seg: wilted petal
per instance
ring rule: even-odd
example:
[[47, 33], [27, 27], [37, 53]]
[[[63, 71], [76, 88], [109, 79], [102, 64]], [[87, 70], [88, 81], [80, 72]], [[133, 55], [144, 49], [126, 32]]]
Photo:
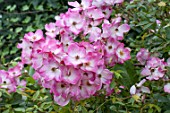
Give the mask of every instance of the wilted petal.
[[145, 93], [150, 93], [150, 89], [148, 87], [142, 86], [141, 89], [142, 92]]
[[134, 84], [130, 89], [130, 94], [132, 95], [136, 94], [136, 88]]

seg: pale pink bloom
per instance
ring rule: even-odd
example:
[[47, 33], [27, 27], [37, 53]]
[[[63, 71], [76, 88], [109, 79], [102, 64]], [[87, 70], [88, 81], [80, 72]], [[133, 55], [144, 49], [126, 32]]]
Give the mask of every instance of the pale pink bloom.
[[13, 84], [9, 84], [8, 87], [8, 91], [9, 93], [13, 92], [17, 92], [16, 91], [17, 88], [16, 83], [11, 83]]
[[31, 57], [33, 46], [34, 45], [27, 40], [26, 39], [22, 39], [22, 43], [17, 45], [17, 48], [21, 48], [22, 50], [21, 59], [24, 64], [31, 64]]
[[41, 81], [39, 81], [40, 83], [40, 85], [41, 83], [44, 88], [49, 88], [50, 90], [50, 94], [52, 91], [53, 86], [56, 82], [56, 80], [54, 79], [50, 80], [52, 81], [47, 81], [43, 78], [41, 76]]
[[164, 76], [165, 72], [160, 68], [156, 68], [152, 71], [151, 69], [151, 75], [147, 77], [146, 78], [150, 80], [158, 80]]
[[55, 23], [48, 23], [50, 24], [46, 24], [45, 27], [45, 28], [47, 32], [45, 33], [48, 37], [53, 38], [57, 37], [55, 36], [59, 34], [59, 28], [57, 28]]
[[16, 91], [17, 85], [15, 78], [14, 78], [10, 76], [9, 75], [7, 71], [1, 70], [0, 71], [0, 88], [2, 88], [7, 89], [7, 90], [9, 93], [14, 92]]
[[33, 77], [35, 80], [39, 80], [41, 77], [41, 75], [36, 71], [33, 75]]
[[113, 75], [108, 69], [104, 69], [103, 67], [100, 67], [97, 71], [96, 73], [98, 78], [101, 80], [101, 83], [106, 84], [110, 84], [112, 79]]
[[80, 47], [76, 44], [71, 44], [68, 48], [68, 55], [65, 59], [64, 62], [69, 65], [70, 64], [75, 66], [76, 67], [78, 65], [83, 63], [85, 59], [86, 53], [85, 49], [82, 47]]
[[168, 84], [164, 85], [164, 92], [169, 93], [170, 95], [170, 83], [166, 83]]
[[68, 47], [71, 46], [69, 45], [73, 43], [73, 36], [70, 36], [72, 35], [66, 32], [63, 33], [59, 35], [61, 35], [61, 43], [63, 44], [63, 48], [64, 52], [68, 52]]
[[80, 95], [80, 90], [79, 85], [80, 81], [79, 83], [74, 85], [70, 85], [70, 90], [71, 88], [69, 95], [70, 93], [70, 95], [73, 99], [77, 99], [75, 98]]
[[67, 105], [69, 103], [70, 99], [71, 98], [67, 97], [66, 98], [61, 95], [58, 96], [54, 95], [54, 100], [58, 105], [63, 106]]
[[11, 78], [17, 77], [21, 75], [21, 72], [22, 68], [18, 65], [16, 65], [16, 66], [9, 69], [8, 72], [8, 76]]
[[39, 73], [40, 71], [42, 78], [43, 76], [46, 81], [51, 81], [49, 80], [55, 79], [57, 81], [61, 81], [61, 71], [58, 63], [53, 61], [49, 61], [51, 62], [44, 62], [44, 65], [39, 69]]
[[122, 3], [124, 0], [105, 0], [105, 3], [108, 5], [113, 5]]
[[53, 85], [51, 89], [54, 94], [54, 95], [59, 96], [61, 95], [66, 98], [68, 95], [70, 91], [70, 86], [64, 82], [57, 82], [54, 84]]
[[147, 76], [151, 75], [151, 70], [148, 68], [146, 67], [142, 69], [141, 74], [142, 75]]
[[[87, 88], [83, 86], [85, 85], [80, 85], [79, 88], [79, 95], [75, 96], [77, 97], [72, 97], [76, 100], [80, 100], [85, 99], [90, 97], [90, 96], [87, 89], [85, 89]], [[94, 89], [94, 91], [95, 91], [95, 90]]]
[[9, 84], [10, 86], [11, 82], [10, 78], [8, 78], [8, 72], [4, 70], [0, 70], [0, 88], [4, 88], [7, 89], [8, 87]]
[[98, 27], [96, 27], [96, 24], [95, 26], [93, 22], [95, 22], [90, 20], [86, 22], [88, 23], [85, 24], [84, 31], [84, 35], [85, 35], [89, 34], [90, 36], [89, 35], [89, 39], [92, 43], [94, 41], [101, 40], [101, 36], [100, 38], [101, 33], [101, 29]]
[[111, 24], [107, 19], [104, 19], [104, 21], [102, 25], [102, 31], [103, 29], [102, 36], [102, 37], [106, 38], [110, 36], [111, 34], [110, 33], [110, 29], [112, 25]]
[[98, 7], [105, 6], [105, 4], [104, 0], [93, 0], [92, 5]]
[[40, 53], [34, 52], [32, 55], [32, 67], [36, 70], [40, 68], [43, 64], [43, 55]]
[[130, 54], [130, 50], [128, 48], [124, 48], [124, 44], [122, 42], [118, 47], [116, 51], [116, 55], [118, 56], [118, 62], [120, 63], [124, 63], [125, 61], [130, 59], [131, 58]]
[[74, 7], [76, 8], [70, 9], [74, 11], [79, 11], [89, 9], [91, 7], [92, 1], [93, 0], [82, 0], [80, 5], [77, 1], [73, 2], [68, 2], [69, 5]]
[[89, 35], [89, 40], [92, 42], [94, 42], [98, 40], [101, 40], [101, 35], [100, 37], [101, 33], [101, 29], [97, 27], [92, 27], [91, 30], [89, 28], [90, 32], [89, 33], [90, 37]]
[[77, 69], [70, 66], [71, 67], [63, 67], [62, 70], [62, 78], [64, 82], [67, 82], [71, 84], [77, 84], [77, 83], [80, 79], [81, 78], [81, 74], [80, 73], [78, 69], [77, 71]]
[[143, 66], [150, 57], [150, 55], [149, 51], [144, 48], [141, 48], [139, 52], [138, 52], [136, 56], [138, 61], [139, 61]]
[[108, 19], [109, 18], [112, 12], [112, 7], [104, 6], [102, 8], [101, 6], [102, 12], [105, 16], [103, 17], [106, 19]]
[[94, 83], [92, 83], [88, 80], [82, 80], [82, 87], [84, 87], [88, 94], [90, 97], [90, 95], [94, 95], [97, 89], [98, 85]]
[[87, 80], [94, 81], [95, 79], [95, 73], [94, 72], [86, 71], [82, 71], [84, 70], [80, 71], [82, 78], [82, 80]]
[[[79, 42], [79, 46], [85, 48], [86, 54], [89, 54], [89, 56], [95, 56], [93, 55], [96, 54], [94, 52], [95, 52], [94, 46], [88, 42], [82, 41], [83, 42]], [[92, 54], [90, 53], [94, 53]]]
[[89, 18], [91, 18], [95, 20], [102, 19], [103, 19], [105, 15], [103, 14], [101, 9], [97, 8], [93, 8], [86, 10], [85, 15]]
[[95, 42], [94, 41], [93, 46], [96, 52], [98, 52], [98, 54], [101, 54], [99, 55], [104, 56], [105, 52], [104, 54], [105, 50], [105, 46], [103, 42], [100, 41], [102, 40], [99, 40]]
[[164, 62], [164, 59], [160, 59], [156, 57], [150, 57], [146, 64], [144, 69], [142, 69], [141, 74], [148, 77], [145, 77], [150, 80], [157, 80], [163, 77], [165, 74], [166, 69], [164, 68], [168, 65], [166, 64], [168, 63]]
[[156, 67], [160, 66], [161, 61], [162, 62], [159, 58], [155, 57], [150, 57], [150, 58], [147, 62], [147, 66], [149, 67], [156, 68]]
[[36, 30], [36, 32], [35, 33], [31, 32], [28, 33], [24, 35], [24, 38], [32, 42], [38, 41], [44, 38], [43, 35], [43, 34], [42, 30]]
[[48, 39], [47, 41], [46, 39], [46, 42], [42, 48], [42, 52], [47, 52], [52, 53], [56, 55], [60, 53], [61, 51], [62, 53], [62, 49], [61, 42], [57, 41], [59, 40], [52, 39]]
[[105, 48], [106, 52], [107, 53], [105, 54], [109, 56], [115, 54], [116, 51], [118, 46], [121, 45], [119, 44], [121, 43], [116, 40], [112, 38], [109, 38], [106, 42]]
[[85, 23], [85, 20], [83, 16], [79, 14], [79, 12], [78, 11], [74, 11], [74, 12], [69, 10], [66, 14], [65, 17], [65, 22], [67, 27], [69, 27], [69, 30], [75, 34], [75, 35], [79, 34], [82, 30]]
[[61, 13], [60, 16], [55, 16], [56, 22], [57, 23], [55, 23], [57, 27], [65, 27], [66, 26], [65, 23], [64, 19], [65, 17], [66, 19], [65, 14]]
[[21, 80], [21, 82], [18, 77], [17, 81], [17, 85], [22, 87], [18, 89], [22, 91], [24, 91], [26, 86], [26, 82], [27, 83], [25, 80]]
[[122, 40], [123, 38], [124, 33], [128, 32], [130, 30], [130, 26], [127, 24], [123, 24], [119, 26], [112, 24], [112, 27], [110, 29], [110, 33], [112, 38], [115, 38], [119, 40]]
[[117, 17], [112, 19], [111, 18], [111, 23], [114, 25], [120, 25], [120, 23], [122, 20], [120, 16]]
[[124, 0], [113, 0], [115, 4], [119, 4], [124, 2]]
[[81, 69], [85, 71], [89, 71], [96, 72], [97, 68], [98, 60], [99, 62], [99, 57], [95, 56], [92, 56], [91, 53], [89, 54], [85, 57], [85, 61], [81, 64], [83, 64], [81, 67]]
[[161, 25], [161, 21], [160, 20], [156, 20], [156, 23], [159, 27]]
[[104, 23], [102, 24], [103, 34], [102, 32], [102, 37], [110, 37], [114, 38], [118, 40], [122, 40], [123, 38], [123, 34], [129, 31], [130, 30], [130, 26], [128, 24], [124, 24], [120, 25], [119, 26], [121, 19], [122, 18], [118, 17], [114, 19], [113, 19], [111, 23], [107, 20], [104, 20]]

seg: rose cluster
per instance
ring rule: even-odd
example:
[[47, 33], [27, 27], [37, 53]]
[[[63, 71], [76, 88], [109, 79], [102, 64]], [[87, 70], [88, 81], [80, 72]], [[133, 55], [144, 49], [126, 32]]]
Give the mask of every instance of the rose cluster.
[[[144, 67], [141, 72], [141, 76], [142, 74], [145, 78], [143, 79], [138, 83], [134, 85], [130, 88], [130, 94], [133, 95], [138, 95], [140, 98], [141, 94], [143, 98], [145, 96], [144, 93], [150, 93], [150, 89], [147, 87], [143, 86], [144, 83], [148, 80], [150, 81], [162, 79], [166, 81], [166, 80], [170, 80], [169, 79], [165, 77], [166, 72], [167, 70], [166, 68], [170, 66], [169, 63], [170, 65], [170, 58], [166, 60], [168, 61], [166, 62], [165, 63], [164, 59], [161, 59], [157, 57], [151, 56], [151, 54], [147, 49], [143, 48], [141, 48], [139, 52], [138, 52], [136, 56], [138, 61], [140, 62], [140, 65], [144, 66]], [[164, 86], [164, 91], [168, 93], [170, 93], [170, 83], [169, 83]]]
[[124, 44], [119, 41], [123, 40], [124, 34], [129, 31], [130, 27], [128, 24], [121, 24], [122, 19], [118, 17], [111, 19], [112, 8], [114, 4], [119, 4], [123, 2], [123, 0], [82, 0], [82, 3], [74, 2], [67, 3], [75, 8], [69, 8], [67, 12], [55, 17], [56, 21], [55, 23], [51, 22], [51, 23], [45, 25], [45, 37], [42, 30], [37, 30], [34, 32], [30, 32], [25, 35], [21, 43], [16, 47], [22, 49], [21, 60], [22, 64], [31, 65], [35, 71], [33, 78], [39, 82], [43, 87], [50, 89], [50, 92], [54, 95], [54, 99], [56, 103], [62, 106], [67, 105], [71, 98], [73, 100], [78, 100], [85, 99], [97, 94], [98, 91], [103, 91], [108, 95], [112, 93], [114, 89], [110, 89], [110, 84], [114, 75], [107, 69], [109, 66], [113, 66], [118, 63], [121, 64], [130, 59], [130, 49], [124, 46]]
[[149, 51], [143, 48], [137, 53], [137, 60], [142, 64], [140, 65], [144, 65], [146, 66], [142, 69], [141, 74], [141, 75], [146, 76], [146, 79], [151, 80], [159, 80], [159, 79], [164, 77], [166, 70], [167, 62], [164, 61], [164, 59], [161, 59], [157, 57], [150, 56], [150, 55]]
[[125, 45], [119, 41], [123, 39], [124, 33], [128, 32], [130, 28], [128, 24], [121, 24], [121, 19], [122, 18], [118, 17], [109, 21], [110, 16], [112, 12], [112, 6], [119, 1], [112, 1], [104, 2], [88, 0], [83, 0], [80, 5], [78, 2], [69, 2], [69, 5], [76, 7], [68, 10], [67, 12], [55, 17], [56, 21], [55, 23], [50, 23], [45, 25], [46, 33], [46, 37], [45, 39], [42, 30], [37, 30], [35, 33], [31, 32], [27, 33], [22, 40], [22, 43], [18, 45], [18, 48], [22, 48], [22, 62], [25, 64], [30, 64], [35, 70], [35, 74], [32, 76], [41, 83], [43, 87], [48, 88], [54, 95], [54, 100], [60, 105], [62, 106], [67, 105], [70, 99], [77, 100], [88, 98], [93, 95], [98, 91], [104, 88], [108, 94], [112, 93], [114, 89], [110, 89], [110, 84], [112, 80], [113, 74], [106, 68], [109, 66], [113, 66], [117, 63], [123, 63], [130, 58], [130, 49], [123, 46]]
[[19, 86], [24, 87], [19, 89], [22, 90], [23, 90], [26, 85], [26, 81], [24, 80], [20, 80], [21, 73], [23, 66], [23, 64], [21, 62], [19, 63], [14, 67], [10, 68], [8, 71], [2, 70], [0, 70], [0, 88], [7, 89], [9, 93], [17, 91], [16, 90], [18, 85]]

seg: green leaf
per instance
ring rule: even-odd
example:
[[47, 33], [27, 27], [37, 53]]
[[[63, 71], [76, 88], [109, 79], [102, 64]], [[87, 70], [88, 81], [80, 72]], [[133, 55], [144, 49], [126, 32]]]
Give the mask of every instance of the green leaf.
[[10, 54], [12, 54], [16, 53], [18, 49], [16, 47], [12, 47], [12, 51], [11, 49]]
[[166, 27], [165, 29], [166, 33], [166, 38], [169, 39], [170, 39], [170, 27]]
[[40, 91], [39, 90], [37, 91], [36, 92], [33, 96], [32, 100], [34, 101], [37, 100], [40, 94]]
[[163, 113], [170, 113], [170, 110], [168, 110]]
[[140, 26], [145, 25], [149, 23], [148, 21], [143, 21], [139, 22], [136, 26]]
[[28, 26], [26, 29], [27, 33], [28, 32], [36, 30], [31, 26]]
[[116, 71], [114, 73], [117, 79], [122, 78], [121, 74]]
[[153, 109], [151, 107], [148, 111], [148, 113], [153, 113]]
[[0, 0], [0, 4], [1, 3], [5, 0]]
[[45, 109], [45, 110], [52, 106], [52, 104], [51, 106], [52, 102], [45, 102], [41, 104], [40, 108]]
[[143, 29], [145, 30], [152, 26], [153, 24], [154, 23], [149, 23], [145, 25], [144, 25]]
[[29, 23], [31, 19], [32, 18], [28, 16], [21, 22], [24, 23]]
[[35, 84], [35, 80], [31, 77], [28, 77], [26, 78], [27, 82], [28, 83], [32, 85]]
[[11, 18], [10, 21], [15, 23], [16, 22], [17, 22], [21, 19], [18, 17], [13, 17], [15, 18]]
[[15, 30], [16, 34], [17, 33], [21, 32], [23, 28], [21, 27], [17, 27]]
[[29, 6], [28, 5], [24, 5], [22, 8], [23, 11], [25, 11], [29, 9]]
[[25, 108], [18, 107], [20, 108], [14, 108], [14, 111], [21, 112], [25, 112]]
[[14, 11], [16, 7], [16, 5], [14, 5], [8, 10], [13, 11]]
[[34, 110], [34, 108], [32, 107], [30, 107], [26, 109], [26, 112], [30, 112]]
[[158, 106], [154, 104], [149, 104], [150, 108], [157, 108], [155, 109], [159, 112], [161, 112], [161, 108]]
[[44, 10], [43, 5], [39, 5], [36, 9], [42, 11]]
[[35, 71], [30, 65], [29, 72], [28, 74], [31, 76], [34, 74]]
[[83, 106], [82, 107], [82, 113], [88, 113], [87, 109]]
[[21, 103], [22, 101], [23, 103], [22, 96], [20, 94], [16, 93], [13, 95], [13, 97], [11, 103], [12, 105], [16, 105]]
[[115, 87], [116, 86], [115, 81], [112, 81], [110, 85], [110, 87], [111, 89]]
[[10, 109], [8, 109], [2, 112], [3, 113], [10, 113]]
[[132, 85], [136, 83], [136, 78], [137, 80], [138, 76], [136, 76], [136, 72], [133, 62], [132, 63], [129, 59], [129, 61], [127, 61], [122, 65], [118, 64], [114, 66], [113, 70], [115, 71], [113, 72], [118, 72], [116, 71], [121, 70], [122, 73], [121, 74], [122, 77], [123, 78], [119, 79], [119, 81], [121, 84], [130, 88]]
[[148, 0], [148, 2], [151, 2], [149, 3], [154, 2], [157, 0]]

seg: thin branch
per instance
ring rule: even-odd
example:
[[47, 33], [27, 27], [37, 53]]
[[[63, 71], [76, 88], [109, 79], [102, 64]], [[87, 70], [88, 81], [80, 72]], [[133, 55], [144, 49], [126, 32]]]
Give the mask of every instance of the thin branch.
[[28, 14], [32, 14], [46, 12], [54, 12], [50, 10], [38, 11], [34, 11], [20, 12], [8, 12], [0, 10], [0, 13], [6, 14], [10, 14], [15, 15], [16, 14], [17, 15], [18, 14], [23, 15]]

